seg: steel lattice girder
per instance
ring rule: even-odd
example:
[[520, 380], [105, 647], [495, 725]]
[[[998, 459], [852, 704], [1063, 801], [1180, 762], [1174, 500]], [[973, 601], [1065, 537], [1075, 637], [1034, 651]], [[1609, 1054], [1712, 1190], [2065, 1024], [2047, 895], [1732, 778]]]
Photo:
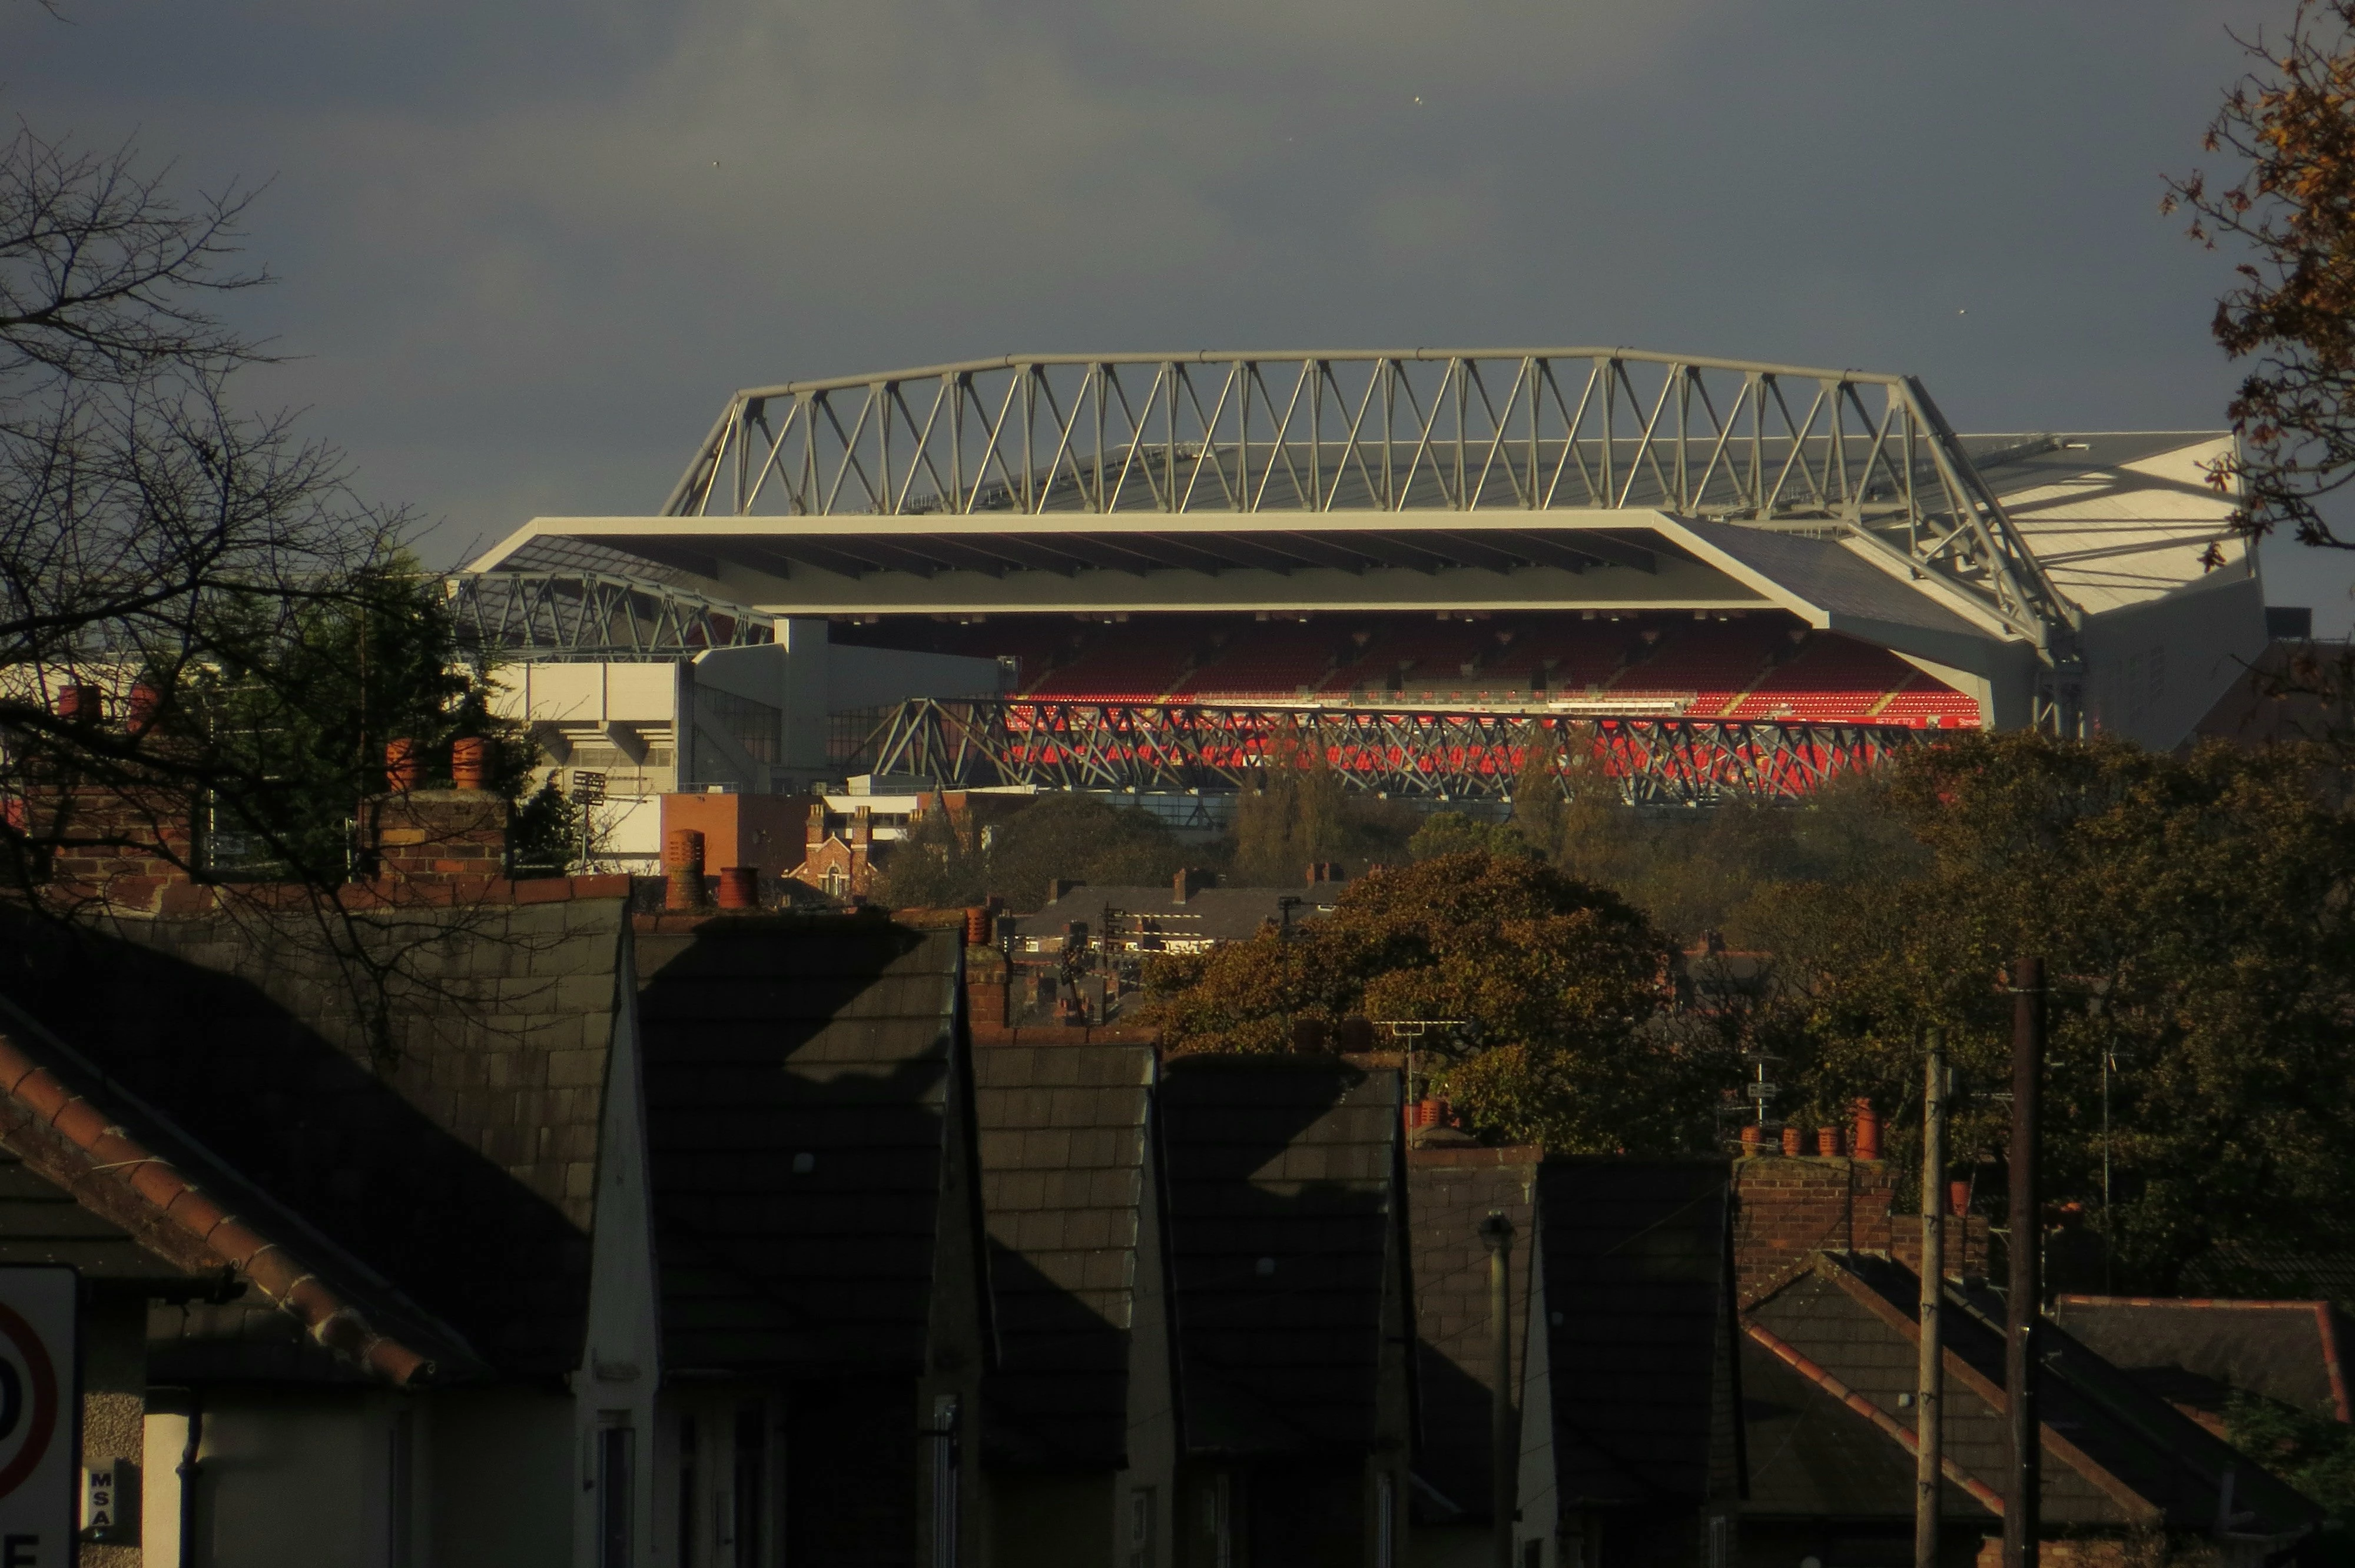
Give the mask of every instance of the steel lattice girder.
[[2057, 591], [1916, 377], [1595, 348], [1013, 357], [748, 389], [731, 398], [664, 506], [665, 516], [1470, 511], [1623, 508], [1854, 537], [1970, 594], [2056, 663], [2073, 661], [2077, 611]]
[[454, 575], [444, 586], [462, 631], [478, 647], [543, 662], [615, 662], [675, 658], [715, 648], [761, 644], [775, 640], [772, 619], [762, 612], [630, 577], [583, 571], [495, 571]]
[[1347, 787], [1418, 800], [1508, 800], [1532, 740], [1543, 736], [1562, 749], [1565, 770], [1589, 758], [1633, 804], [1699, 804], [1728, 800], [1796, 800], [1841, 772], [1870, 767], [1900, 749], [1934, 738], [1937, 732], [1866, 724], [1773, 724], [1662, 718], [1549, 719], [1509, 714], [1310, 710], [1219, 705], [915, 699], [894, 709], [874, 728], [861, 754], [874, 773], [922, 777], [947, 789], [1017, 783], [1057, 790], [1226, 793], [1251, 789], [1267, 768], [1320, 753]]

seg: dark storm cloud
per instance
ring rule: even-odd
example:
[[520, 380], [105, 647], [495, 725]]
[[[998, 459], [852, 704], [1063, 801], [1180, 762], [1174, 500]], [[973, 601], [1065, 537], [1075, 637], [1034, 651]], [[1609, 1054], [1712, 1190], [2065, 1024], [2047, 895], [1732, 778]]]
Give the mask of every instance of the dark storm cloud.
[[655, 504], [734, 385], [1035, 349], [1607, 342], [1920, 372], [1960, 424], [1985, 427], [2214, 426], [2230, 377], [2204, 334], [2225, 262], [2186, 245], [2156, 213], [2158, 172], [2196, 162], [2198, 132], [2238, 60], [2224, 26], [2254, 25], [2281, 6], [2093, 0], [2070, 5], [1485, 0], [836, 0], [835, 4], [173, 5], [76, 0], [66, 25], [0, 0], [0, 92], [35, 124], [106, 142], [134, 132], [195, 177], [272, 176], [253, 245], [287, 279], [254, 316], [303, 360], [271, 373], [267, 396], [309, 406], [311, 427], [350, 449], [369, 494], [417, 503], [442, 556], [539, 512], [632, 511]]

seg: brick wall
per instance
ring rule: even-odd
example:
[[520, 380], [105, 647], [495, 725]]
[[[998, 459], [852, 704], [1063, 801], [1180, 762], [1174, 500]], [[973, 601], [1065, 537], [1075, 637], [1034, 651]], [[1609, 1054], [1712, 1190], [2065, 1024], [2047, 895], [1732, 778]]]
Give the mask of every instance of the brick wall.
[[[1859, 1251], [1888, 1255], [1909, 1267], [1917, 1267], [1922, 1255], [1918, 1209], [1894, 1214], [1896, 1169], [1886, 1161], [1764, 1155], [1739, 1160], [1734, 1166], [1736, 1274], [1740, 1303], [1745, 1309], [1807, 1270], [1817, 1251]], [[1945, 1271], [1950, 1277], [1986, 1271], [1987, 1238], [1986, 1218], [1975, 1214], [1948, 1220], [1945, 1232]]]
[[497, 792], [453, 789], [412, 791], [375, 797], [366, 806], [367, 841], [376, 859], [376, 881], [398, 887], [404, 884], [451, 885], [460, 898], [479, 895], [506, 873], [507, 834], [512, 813], [511, 802]]

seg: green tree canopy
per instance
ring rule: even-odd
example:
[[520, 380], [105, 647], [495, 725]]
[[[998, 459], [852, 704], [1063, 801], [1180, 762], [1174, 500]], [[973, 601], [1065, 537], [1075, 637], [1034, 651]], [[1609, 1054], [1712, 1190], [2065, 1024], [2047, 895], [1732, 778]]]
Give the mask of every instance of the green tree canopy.
[[2105, 740], [2080, 745], [2018, 733], [1967, 736], [1907, 756], [1889, 779], [1890, 801], [1929, 853], [1927, 867], [1859, 896], [1854, 885], [1794, 883], [1768, 896], [1759, 920], [1777, 958], [1781, 997], [1759, 1022], [1766, 1043], [1796, 1058], [1779, 1075], [1794, 1087], [1793, 1113], [1832, 1120], [1858, 1095], [1904, 1114], [1917, 1099], [1922, 1032], [1941, 1028], [1969, 1089], [1956, 1119], [1958, 1159], [1993, 1161], [2003, 1143], [2009, 1108], [1989, 1097], [2003, 1087], [2012, 1001], [1997, 977], [2015, 955], [2041, 954], [2052, 991], [2045, 1186], [2057, 1203], [2078, 1203], [2106, 1246], [2112, 1284], [2169, 1290], [2221, 1240], [2296, 1248], [2355, 1245], [2344, 1195], [2355, 1182], [2355, 1146], [2342, 1125], [2354, 1098], [2355, 835], [2337, 769], [2318, 751], [2207, 747], [2180, 758]]
[[1385, 1021], [1465, 1021], [1458, 1056], [1441, 1064], [1440, 1082], [1482, 1133], [1573, 1151], [1676, 1149], [1690, 1141], [1694, 1109], [1706, 1110], [1693, 1060], [1652, 1024], [1666, 1001], [1667, 950], [1644, 917], [1611, 893], [1570, 879], [1531, 856], [1473, 851], [1423, 861], [1350, 884], [1330, 916], [1205, 953], [1159, 959], [1148, 968], [1146, 1016], [1162, 1025], [1174, 1049], [1270, 1053], [1290, 1048], [1302, 1019], [1334, 1028], [1352, 1014]]

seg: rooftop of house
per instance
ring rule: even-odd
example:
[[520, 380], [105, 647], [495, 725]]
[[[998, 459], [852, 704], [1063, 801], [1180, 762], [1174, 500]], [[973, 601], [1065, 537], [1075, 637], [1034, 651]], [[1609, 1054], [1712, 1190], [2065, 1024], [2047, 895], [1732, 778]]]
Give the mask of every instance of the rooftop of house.
[[1525, 1353], [1535, 1188], [1540, 1150], [1529, 1148], [1418, 1148], [1407, 1155], [1409, 1230], [1414, 1297], [1422, 1438], [1415, 1464], [1421, 1504], [1448, 1520], [1484, 1520], [1491, 1517], [1491, 1418], [1494, 1393], [1489, 1280], [1490, 1249], [1480, 1230], [1489, 1213], [1502, 1213], [1513, 1227], [1509, 1258], [1508, 1339], [1518, 1365]]
[[913, 931], [876, 916], [724, 917], [642, 932], [637, 946], [648, 1135], [661, 1277], [666, 1367], [691, 1373], [921, 1366], [933, 1297], [952, 1116], [964, 1116], [955, 1027], [960, 934]]
[[414, 1384], [478, 1373], [485, 1369], [464, 1338], [270, 1195], [223, 1164], [177, 1127], [5, 999], [0, 999], [0, 1218], [5, 1221], [0, 1262], [69, 1266], [95, 1287], [123, 1286], [156, 1303], [150, 1311], [184, 1326], [191, 1314], [238, 1313], [246, 1332], [199, 1368], [172, 1364], [151, 1370], [176, 1383], [247, 1377], [258, 1369], [248, 1349], [265, 1340], [270, 1368], [300, 1367], [308, 1377]]
[[1540, 1169], [1539, 1189], [1558, 1484], [1563, 1504], [1608, 1507], [1698, 1503], [1719, 1490], [1732, 1492], [1736, 1469], [1730, 1374], [1734, 1314], [1727, 1164], [1721, 1160], [1550, 1160]]
[[349, 1260], [379, 1296], [391, 1291], [443, 1330], [441, 1356], [519, 1377], [560, 1376], [581, 1358], [600, 1128], [624, 932], [619, 898], [380, 910], [332, 921], [295, 909], [126, 922], [110, 931], [68, 929], [9, 913], [0, 991], [78, 1052], [107, 1097], [154, 1107], [153, 1139], [207, 1191], [242, 1189], [229, 1206], [241, 1216], [269, 1208]]
[[1247, 941], [1269, 921], [1283, 922], [1285, 898], [1298, 901], [1290, 911], [1295, 921], [1330, 912], [1345, 884], [1329, 882], [1292, 887], [1210, 886], [1197, 888], [1180, 902], [1170, 885], [1077, 885], [1033, 914], [1006, 917], [1007, 930], [1019, 944], [1033, 938], [1060, 938], [1068, 924], [1085, 921], [1092, 933], [1102, 933], [1107, 908], [1125, 919], [1144, 922], [1141, 927], [1123, 927], [1123, 933], [1169, 940]]
[[2306, 1412], [2355, 1422], [2349, 1397], [2338, 1312], [2326, 1301], [2261, 1301], [2206, 1298], [2149, 1298], [2063, 1295], [2055, 1302], [2054, 1320], [2083, 1344], [2169, 1402], [2211, 1417], [2220, 1416], [2231, 1392], [2246, 1390]]
[[1377, 1437], [1378, 1392], [1385, 1295], [1401, 1262], [1394, 1245], [1397, 1161], [1401, 1127], [1400, 1075], [1326, 1056], [1203, 1055], [1180, 1057], [1166, 1065], [1161, 1100], [1171, 1259], [1188, 1446], [1199, 1454], [1285, 1456], [1367, 1448]]
[[[1886, 1457], [1910, 1468], [1913, 1410], [1896, 1403], [1915, 1385], [1919, 1282], [1910, 1270], [1878, 1255], [1825, 1254], [1811, 1270], [1756, 1306], [1748, 1326], [1753, 1367], [1760, 1350], [1847, 1414], [1844, 1428], [1823, 1398], [1799, 1397], [1791, 1377], [1769, 1372], [1760, 1382], [1750, 1432], [1753, 1446], [1752, 1512], [1854, 1518], [1911, 1513], [1910, 1495], [1889, 1493]], [[2306, 1499], [2059, 1328], [2048, 1328], [2037, 1399], [2043, 1430], [2042, 1517], [2057, 1526], [2113, 1526], [2154, 1523], [2206, 1531], [2216, 1527], [2229, 1489], [2232, 1532], [2259, 1537], [2286, 1535], [2317, 1522], [2320, 1512]], [[1996, 1512], [2008, 1454], [2002, 1390], [2005, 1336], [2001, 1304], [1987, 1291], [1949, 1288], [1944, 1332], [1948, 1395], [1944, 1441], [1949, 1478], [1978, 1502], [1980, 1519]], [[1971, 1505], [1949, 1494], [1948, 1510], [1969, 1515]], [[1851, 1462], [1879, 1441], [1882, 1459]]]
[[1111, 1469], [1125, 1465], [1130, 1339], [1135, 1321], [1139, 1245], [1155, 1057], [1150, 1046], [1128, 1044], [1005, 1045], [976, 1048], [975, 1061], [982, 1190], [1000, 1361], [986, 1386], [988, 1446], [1000, 1462]]

